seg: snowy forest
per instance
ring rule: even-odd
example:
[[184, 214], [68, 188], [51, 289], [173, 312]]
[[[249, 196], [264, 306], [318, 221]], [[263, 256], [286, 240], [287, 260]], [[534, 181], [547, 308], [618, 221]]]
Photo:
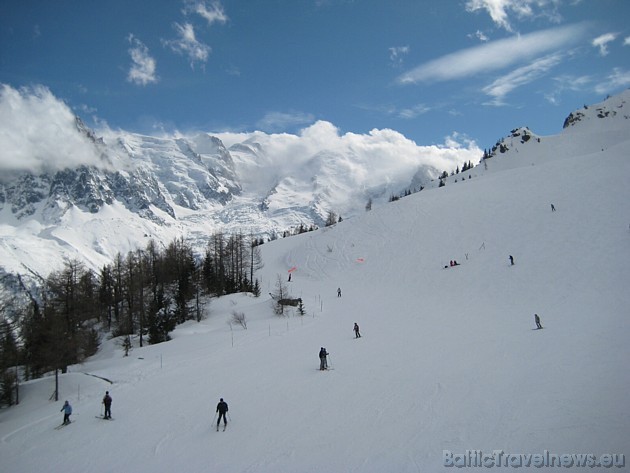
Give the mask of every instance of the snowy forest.
[[118, 254], [114, 261], [96, 273], [77, 260], [66, 261], [62, 269], [52, 271], [39, 287], [25, 292], [27, 298], [20, 298], [19, 293], [2, 296], [0, 331], [0, 371], [2, 375], [1, 404], [12, 405], [16, 400], [17, 385], [14, 367], [19, 365], [23, 371], [21, 376], [26, 380], [36, 378], [50, 371], [66, 372], [68, 366], [78, 363], [95, 354], [99, 348], [101, 333], [99, 327], [114, 337], [122, 337], [122, 349], [128, 349], [131, 345], [129, 336], [137, 335], [139, 345], [160, 343], [170, 339], [169, 333], [179, 324], [192, 320], [200, 321], [204, 316], [208, 297], [241, 292], [260, 294], [259, 282], [255, 278], [255, 272], [263, 266], [258, 239], [241, 234], [227, 235], [216, 233], [210, 238], [202, 258], [196, 258], [194, 248], [182, 238], [176, 239], [164, 247], [152, 239], [145, 248], [124, 255]]

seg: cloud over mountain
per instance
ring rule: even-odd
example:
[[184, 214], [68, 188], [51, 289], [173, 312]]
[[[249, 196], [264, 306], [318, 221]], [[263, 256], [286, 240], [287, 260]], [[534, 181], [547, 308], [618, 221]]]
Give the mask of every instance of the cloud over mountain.
[[3, 174], [28, 171], [36, 173], [72, 168], [82, 165], [104, 166], [96, 147], [85, 135], [78, 132], [76, 117], [70, 108], [52, 94], [50, 90], [42, 86], [36, 86], [29, 88], [15, 89], [7, 85], [0, 85], [0, 170]]

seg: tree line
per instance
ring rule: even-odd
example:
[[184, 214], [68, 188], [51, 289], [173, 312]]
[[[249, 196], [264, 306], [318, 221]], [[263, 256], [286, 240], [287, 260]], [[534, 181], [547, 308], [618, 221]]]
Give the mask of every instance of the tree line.
[[137, 336], [139, 345], [159, 343], [170, 339], [169, 333], [179, 324], [189, 320], [201, 320], [204, 316], [204, 303], [210, 297], [239, 292], [251, 292], [258, 296], [261, 290], [254, 273], [263, 266], [258, 240], [250, 235], [215, 233], [209, 240], [203, 254], [195, 256], [192, 245], [180, 237], [163, 246], [151, 239], [146, 247], [123, 255], [119, 253], [110, 264], [104, 265], [98, 272], [88, 268], [79, 260], [69, 260], [43, 280], [36, 291], [26, 291], [28, 297], [3, 296], [0, 300], [0, 404], [12, 405], [17, 394], [17, 378], [32, 379], [52, 371], [66, 372], [68, 365], [77, 364], [97, 352], [100, 342], [100, 332], [104, 330], [130, 343], [129, 336]]

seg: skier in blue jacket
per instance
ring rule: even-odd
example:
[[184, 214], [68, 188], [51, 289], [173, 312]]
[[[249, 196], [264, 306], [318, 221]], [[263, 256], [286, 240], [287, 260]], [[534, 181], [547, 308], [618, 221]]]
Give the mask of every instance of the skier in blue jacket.
[[65, 425], [71, 423], [70, 418], [71, 413], [72, 415], [72, 408], [68, 401], [66, 400], [60, 411], [63, 411], [64, 413], [63, 425]]

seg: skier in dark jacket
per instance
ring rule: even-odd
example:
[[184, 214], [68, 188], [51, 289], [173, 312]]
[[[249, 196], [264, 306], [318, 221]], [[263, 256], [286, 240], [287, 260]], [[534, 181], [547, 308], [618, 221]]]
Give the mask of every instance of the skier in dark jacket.
[[65, 425], [71, 423], [70, 418], [71, 413], [72, 415], [72, 408], [68, 401], [66, 400], [60, 411], [64, 411], [63, 425]]
[[111, 419], [111, 409], [112, 399], [107, 390], [106, 393], [103, 399], [104, 411], [104, 419]]
[[512, 265], [516, 264], [514, 262], [514, 259], [512, 255], [509, 255], [510, 264]]
[[218, 431], [221, 418], [223, 418], [224, 424], [224, 430], [227, 424], [226, 415], [228, 411], [228, 404], [223, 400], [225, 399], [221, 398], [217, 406], [216, 410], [219, 414], [217, 422], [217, 431]]
[[321, 347], [319, 354], [320, 362], [320, 370], [324, 370], [328, 369], [327, 358], [328, 353], [324, 347]]
[[537, 329], [541, 329], [543, 328], [540, 321], [540, 316], [539, 318], [538, 314], [534, 314], [536, 326], [537, 326]]
[[361, 336], [359, 331], [359, 327], [357, 323], [355, 321], [354, 326], [355, 338], [360, 338]]

